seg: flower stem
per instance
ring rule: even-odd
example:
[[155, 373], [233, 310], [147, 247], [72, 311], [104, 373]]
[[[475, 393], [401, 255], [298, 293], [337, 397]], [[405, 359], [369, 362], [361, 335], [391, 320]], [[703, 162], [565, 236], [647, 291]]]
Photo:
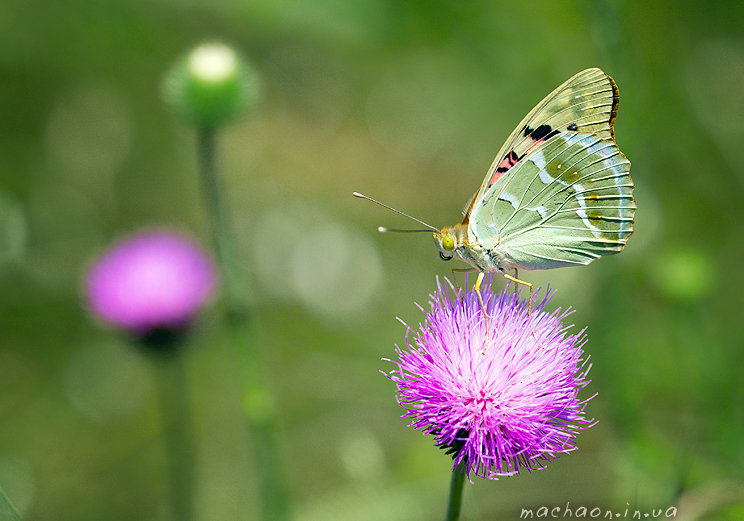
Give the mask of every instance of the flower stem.
[[194, 459], [194, 444], [190, 414], [190, 401], [183, 357], [183, 353], [174, 349], [169, 356], [154, 359], [162, 422], [163, 436], [170, 480], [172, 513], [173, 519], [181, 521], [191, 521], [193, 517], [193, 503], [195, 486]]
[[16, 521], [23, 521], [20, 515], [10, 499], [9, 498], [2, 487], [0, 487], [0, 503], [4, 504], [4, 509], [9, 513], [11, 518]]
[[268, 388], [262, 357], [256, 346], [253, 322], [251, 318], [247, 287], [240, 265], [235, 237], [228, 214], [221, 196], [216, 161], [216, 130], [212, 127], [198, 127], [198, 150], [199, 168], [205, 200], [217, 257], [222, 273], [224, 284], [224, 304], [231, 336], [241, 362], [244, 406], [251, 435], [255, 463], [258, 469], [261, 502], [264, 520], [279, 521], [289, 519], [289, 497], [281, 467], [277, 436], [277, 424], [274, 403]]
[[459, 517], [461, 506], [462, 497], [465, 474], [465, 466], [464, 461], [458, 464], [453, 471], [451, 476], [449, 500], [445, 521], [456, 521]]
[[247, 321], [249, 313], [246, 300], [245, 285], [242, 279], [240, 270], [237, 264], [238, 258], [236, 243], [233, 230], [222, 200], [216, 162], [216, 131], [213, 127], [203, 126], [197, 128], [198, 134], [198, 158], [201, 181], [209, 223], [218, 261], [222, 270], [227, 307], [229, 312], [239, 312], [240, 317], [231, 317], [240, 320]]

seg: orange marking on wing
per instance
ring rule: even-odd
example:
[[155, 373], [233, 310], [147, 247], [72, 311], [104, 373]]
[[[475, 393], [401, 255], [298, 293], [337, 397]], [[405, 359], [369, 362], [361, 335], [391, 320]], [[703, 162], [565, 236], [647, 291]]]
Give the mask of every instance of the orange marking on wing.
[[468, 224], [469, 220], [469, 216], [471, 212], [479, 191], [474, 194], [474, 195], [471, 201], [466, 210], [464, 218], [461, 224], [466, 225]]

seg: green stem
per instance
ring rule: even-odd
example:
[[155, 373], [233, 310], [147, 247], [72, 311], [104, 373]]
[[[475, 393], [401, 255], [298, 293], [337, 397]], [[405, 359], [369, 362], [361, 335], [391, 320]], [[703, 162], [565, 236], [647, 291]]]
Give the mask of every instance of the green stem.
[[193, 503], [195, 486], [194, 457], [194, 441], [191, 427], [190, 400], [183, 355], [179, 350], [175, 349], [167, 356], [154, 359], [157, 373], [156, 377], [160, 406], [164, 441], [171, 489], [172, 519], [180, 521], [191, 521], [193, 517]]
[[459, 518], [461, 507], [463, 488], [465, 476], [465, 465], [463, 460], [453, 471], [451, 478], [449, 499], [446, 518], [445, 521], [455, 521]]
[[5, 509], [15, 521], [23, 521], [20, 515], [10, 499], [9, 498], [2, 487], [0, 487], [0, 502], [4, 505]]
[[223, 276], [224, 300], [231, 337], [241, 362], [244, 406], [251, 435], [254, 458], [258, 471], [263, 520], [279, 521], [289, 519], [289, 496], [282, 471], [277, 436], [276, 410], [268, 388], [262, 357], [256, 348], [254, 326], [251, 317], [247, 286], [240, 268], [237, 244], [228, 214], [221, 196], [216, 161], [216, 130], [211, 127], [200, 127], [198, 131], [199, 170], [215, 248]]
[[201, 181], [209, 223], [218, 261], [222, 270], [225, 294], [228, 311], [232, 312], [239, 308], [241, 320], [248, 321], [248, 308], [246, 300], [245, 283], [238, 265], [238, 254], [234, 233], [221, 196], [220, 181], [217, 174], [216, 153], [216, 130], [212, 127], [204, 126], [198, 128], [198, 158]]

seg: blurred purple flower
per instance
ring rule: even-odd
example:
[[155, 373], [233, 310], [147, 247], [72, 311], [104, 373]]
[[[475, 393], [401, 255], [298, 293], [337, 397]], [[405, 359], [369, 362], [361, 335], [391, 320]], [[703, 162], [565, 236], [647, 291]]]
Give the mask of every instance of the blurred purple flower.
[[[486, 327], [481, 306], [474, 290], [458, 291], [437, 281], [437, 293], [431, 296], [430, 309], [423, 324], [415, 331], [407, 326], [406, 349], [396, 348], [398, 369], [387, 375], [396, 384], [398, 402], [408, 411], [402, 416], [412, 418], [410, 425], [434, 436], [437, 444], [454, 458], [453, 470], [462, 461], [467, 474], [491, 479], [518, 474], [521, 468], [528, 470], [544, 468], [544, 463], [576, 448], [573, 441], [578, 431], [594, 424], [583, 414], [588, 399], [579, 402], [578, 392], [590, 382], [586, 378], [590, 366], [587, 359], [582, 360], [582, 347], [586, 340], [583, 330], [573, 336], [567, 333], [562, 321], [573, 312], [557, 310], [549, 314], [544, 309], [553, 294], [549, 294], [528, 314], [527, 303], [506, 289], [495, 295], [490, 290], [492, 277], [488, 277], [482, 289], [488, 320], [488, 339], [484, 354]], [[413, 332], [412, 345], [407, 337]]]
[[121, 241], [99, 258], [87, 273], [85, 284], [86, 294], [91, 311], [106, 322], [140, 335], [146, 334], [156, 329], [178, 329], [188, 325], [196, 313], [214, 293], [216, 285], [216, 274], [210, 257], [196, 244], [185, 236], [167, 231], [154, 231], [142, 233]]

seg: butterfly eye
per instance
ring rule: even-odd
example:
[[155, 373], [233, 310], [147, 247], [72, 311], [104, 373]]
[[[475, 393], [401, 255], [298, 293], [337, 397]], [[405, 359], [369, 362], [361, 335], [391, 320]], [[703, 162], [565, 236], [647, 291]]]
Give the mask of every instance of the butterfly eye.
[[445, 261], [447, 261], [452, 260], [453, 256], [445, 256], [443, 252], [440, 251], [439, 254], [441, 259]]
[[454, 249], [454, 238], [450, 235], [446, 235], [442, 240], [442, 245], [444, 249], [449, 251]]

